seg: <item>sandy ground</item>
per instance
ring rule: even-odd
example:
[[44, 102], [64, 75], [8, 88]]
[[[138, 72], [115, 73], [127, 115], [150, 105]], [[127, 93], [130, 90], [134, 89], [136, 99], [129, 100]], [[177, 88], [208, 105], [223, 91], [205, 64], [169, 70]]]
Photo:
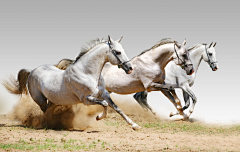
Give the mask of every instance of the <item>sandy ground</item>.
[[[126, 111], [129, 117], [143, 128], [137, 131], [132, 130], [130, 125], [126, 124], [119, 114], [110, 111], [106, 119], [99, 121], [95, 120], [97, 114], [102, 110], [98, 107], [91, 108], [87, 107], [75, 108], [55, 108], [47, 114], [43, 115], [36, 105], [31, 103], [20, 107], [16, 106], [15, 110], [10, 114], [0, 116], [0, 140], [1, 146], [0, 151], [22, 151], [21, 148], [6, 148], [4, 149], [2, 145], [31, 145], [35, 146], [35, 149], [26, 148], [25, 151], [39, 151], [37, 150], [46, 151], [129, 151], [240, 151], [240, 135], [235, 133], [225, 134], [218, 133], [216, 134], [205, 134], [193, 132], [176, 132], [169, 130], [168, 131], [154, 127], [147, 127], [143, 124], [158, 123], [161, 121], [166, 121], [147, 112], [142, 111], [135, 107], [134, 110], [140, 111], [141, 115], [138, 113], [130, 114]], [[185, 122], [183, 121], [176, 121], [175, 124], [192, 124], [190, 123], [200, 124], [200, 122], [194, 121]], [[45, 118], [47, 115], [49, 118]]]

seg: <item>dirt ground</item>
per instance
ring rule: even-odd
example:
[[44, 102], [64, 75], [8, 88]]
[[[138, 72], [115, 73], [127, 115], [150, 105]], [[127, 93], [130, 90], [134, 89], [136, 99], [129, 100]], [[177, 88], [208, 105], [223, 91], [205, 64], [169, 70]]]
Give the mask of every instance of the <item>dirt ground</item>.
[[[11, 114], [0, 116], [0, 151], [240, 151], [240, 128], [234, 131], [227, 131], [220, 127], [213, 129], [208, 129], [198, 126], [205, 126], [202, 123], [192, 119], [189, 121], [171, 121], [162, 119], [135, 107], [131, 111], [142, 111], [139, 113], [135, 112], [131, 114], [126, 110], [127, 115], [135, 122], [141, 126], [140, 130], [134, 131], [117, 113], [110, 110], [107, 118], [100, 121], [96, 121], [96, 117], [102, 109], [98, 107], [91, 108], [87, 107], [75, 108], [71, 107], [63, 108], [55, 108], [48, 112], [48, 114], [43, 115], [36, 105], [32, 103], [28, 104], [20, 107], [16, 106], [14, 110]], [[185, 127], [189, 127], [188, 129], [184, 130]], [[120, 108], [124, 110], [124, 106]]]

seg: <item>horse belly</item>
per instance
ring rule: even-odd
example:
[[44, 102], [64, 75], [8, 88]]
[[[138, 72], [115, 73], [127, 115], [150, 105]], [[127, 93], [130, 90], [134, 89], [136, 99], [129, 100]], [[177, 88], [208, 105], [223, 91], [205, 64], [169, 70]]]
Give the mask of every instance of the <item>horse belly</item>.
[[56, 92], [52, 90], [48, 91], [43, 91], [45, 96], [46, 96], [47, 99], [57, 105], [72, 105], [80, 103], [80, 101], [78, 97], [76, 95], [69, 91], [58, 91]]
[[105, 83], [105, 87], [109, 92], [113, 92], [119, 94], [129, 94], [138, 92], [145, 91], [145, 89], [143, 85], [140, 81], [141, 80], [131, 81], [126, 80], [124, 81], [114, 81], [114, 83]]

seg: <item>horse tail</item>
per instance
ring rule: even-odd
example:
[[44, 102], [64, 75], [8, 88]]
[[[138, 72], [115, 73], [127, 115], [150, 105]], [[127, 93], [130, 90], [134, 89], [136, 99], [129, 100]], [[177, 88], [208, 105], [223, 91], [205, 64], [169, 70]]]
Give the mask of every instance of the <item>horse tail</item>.
[[59, 64], [54, 65], [58, 68], [64, 70], [70, 65], [74, 63], [76, 61], [74, 60], [66, 59], [62, 59], [62, 60], [57, 63]]
[[8, 80], [6, 80], [2, 81], [2, 85], [12, 94], [19, 95], [26, 94], [26, 95], [28, 94], [27, 83], [28, 77], [31, 71], [30, 71], [26, 69], [21, 69], [18, 73], [17, 81], [12, 75]]

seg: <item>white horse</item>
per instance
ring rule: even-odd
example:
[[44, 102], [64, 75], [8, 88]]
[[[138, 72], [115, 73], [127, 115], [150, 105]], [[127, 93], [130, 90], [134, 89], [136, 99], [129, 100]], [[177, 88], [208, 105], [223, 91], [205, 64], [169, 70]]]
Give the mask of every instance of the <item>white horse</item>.
[[[192, 98], [193, 102], [192, 106], [191, 106], [187, 115], [183, 115], [184, 119], [189, 118], [189, 117], [194, 110], [194, 107], [197, 101], [196, 97], [190, 88], [194, 83], [198, 68], [202, 60], [202, 59], [209, 64], [209, 65], [214, 72], [218, 69], [218, 65], [217, 63], [215, 47], [216, 43], [213, 46], [212, 43], [207, 47], [206, 45], [208, 44], [199, 44], [195, 45], [192, 47], [188, 48], [190, 55], [191, 60], [193, 64], [195, 71], [192, 75], [187, 75], [185, 71], [175, 65], [173, 61], [169, 62], [165, 69], [166, 74], [165, 83], [171, 85], [175, 84], [176, 88], [181, 88], [183, 92], [183, 96], [185, 101], [185, 105], [182, 109], [179, 105], [181, 103], [179, 99], [176, 94], [175, 90], [170, 91], [162, 90], [161, 91], [174, 105], [176, 107], [177, 111], [173, 112], [171, 112], [170, 117], [184, 112], [182, 111], [188, 108], [190, 104], [190, 100], [189, 96]], [[152, 112], [155, 113], [147, 101], [147, 92], [145, 91], [143, 92], [139, 92], [134, 95], [134, 97], [142, 107], [148, 109]]]
[[[41, 108], [44, 113], [50, 104], [51, 103], [58, 105], [72, 105], [80, 103], [87, 105], [94, 105], [98, 104], [104, 106], [104, 112], [98, 115], [96, 119], [99, 120], [105, 118], [107, 114], [107, 107], [108, 105], [116, 111], [126, 120], [128, 124], [132, 125], [132, 129], [139, 129], [140, 127], [124, 114], [121, 110], [111, 99], [109, 93], [105, 88], [104, 82], [101, 76], [101, 72], [106, 62], [110, 62], [111, 64], [118, 65], [126, 71], [125, 75], [123, 77], [132, 72], [132, 66], [127, 57], [121, 44], [119, 43], [121, 39], [117, 41], [112, 40], [109, 35], [108, 41], [98, 40], [92, 42], [92, 46], [84, 47], [77, 58], [76, 61], [66, 68], [66, 70], [61, 70], [57, 68], [53, 65], [43, 65], [31, 71], [24, 69], [20, 70], [18, 75], [18, 79], [17, 83], [12, 84], [8, 82], [2, 83], [11, 93], [16, 94], [28, 93], [28, 91], [33, 99]], [[28, 90], [27, 89], [26, 85], [28, 85]]]
[[175, 41], [171, 39], [163, 39], [151, 48], [145, 51], [139, 55], [130, 60], [133, 66], [134, 71], [129, 75], [123, 77], [124, 73], [115, 66], [108, 64], [105, 65], [102, 72], [102, 75], [105, 81], [105, 85], [106, 89], [110, 92], [114, 92], [120, 94], [129, 94], [141, 91], [158, 91], [162, 89], [168, 90], [173, 88], [173, 85], [168, 85], [162, 84], [165, 79], [165, 71], [164, 69], [168, 62], [172, 60], [178, 67], [183, 66], [185, 73], [190, 74], [194, 72], [191, 61], [189, 57], [189, 54], [185, 47], [186, 40], [184, 40], [183, 44], [179, 44]]

